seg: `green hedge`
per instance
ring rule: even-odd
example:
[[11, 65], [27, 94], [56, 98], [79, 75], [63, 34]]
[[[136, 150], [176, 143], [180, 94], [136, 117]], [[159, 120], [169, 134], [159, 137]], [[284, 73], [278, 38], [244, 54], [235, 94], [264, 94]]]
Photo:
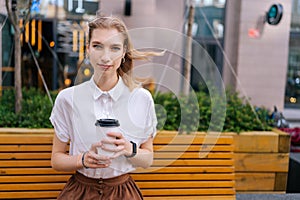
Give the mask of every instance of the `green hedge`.
[[[263, 130], [271, 130], [272, 120], [269, 119], [270, 111], [264, 108], [256, 108], [253, 112], [251, 105], [245, 101], [245, 99], [239, 97], [238, 93], [227, 92], [226, 95], [227, 102], [222, 102], [220, 97], [212, 99], [208, 93], [208, 92], [201, 91], [195, 93], [197, 104], [192, 103], [196, 101], [190, 96], [177, 96], [171, 93], [160, 93], [153, 95], [156, 106], [156, 109], [158, 121], [158, 129], [173, 130], [177, 130], [189, 132], [193, 130], [204, 131], [210, 130], [238, 132], [244, 131]], [[19, 115], [14, 113], [14, 90], [4, 90], [0, 101], [0, 127], [17, 127], [40, 128], [48, 128], [52, 127], [49, 118], [52, 109], [52, 105], [47, 95], [43, 91], [32, 88], [30, 89], [23, 89], [23, 94], [22, 111]], [[213, 101], [218, 105], [222, 105], [226, 106], [226, 113], [223, 113], [221, 109], [214, 110], [218, 119], [216, 121], [220, 120], [225, 122], [223, 124], [217, 123], [213, 120], [211, 120], [211, 102]], [[54, 102], [57, 92], [52, 92], [51, 96]], [[184, 116], [181, 120], [181, 115]]]
[[[190, 101], [191, 97], [186, 97], [182, 96], [176, 97], [176, 95], [168, 93], [159, 93], [154, 96], [155, 104], [157, 105], [158, 129], [173, 130], [180, 130], [188, 132], [192, 130], [205, 131], [209, 130], [214, 131], [232, 132], [255, 131], [272, 130], [273, 121], [270, 117], [271, 114], [269, 110], [265, 108], [252, 107], [250, 103], [243, 98], [239, 97], [239, 93], [227, 91], [226, 94], [226, 102], [222, 102], [222, 98], [217, 98], [211, 99], [210, 95], [206, 92], [201, 91], [196, 93], [198, 105], [194, 105]], [[227, 108], [225, 114], [219, 106], [213, 111], [218, 113], [214, 117], [219, 119], [212, 120], [211, 117], [212, 113], [211, 104], [212, 100], [217, 105], [221, 105]], [[198, 106], [199, 116], [195, 116], [196, 110], [195, 106]], [[181, 112], [188, 118], [189, 119], [181, 119]], [[199, 120], [197, 127], [193, 126], [196, 124], [195, 120]], [[215, 122], [224, 122], [224, 124]]]
[[[34, 88], [29, 89], [22, 89], [23, 98], [22, 105], [22, 110], [19, 114], [15, 114], [14, 109], [14, 90], [4, 90], [1, 98], [0, 99], [0, 127], [14, 127], [37, 128], [51, 128], [52, 126], [49, 120], [49, 117], [52, 109], [52, 105], [50, 100], [48, 96], [43, 92]], [[51, 97], [54, 101], [56, 94], [56, 92], [51, 93]]]

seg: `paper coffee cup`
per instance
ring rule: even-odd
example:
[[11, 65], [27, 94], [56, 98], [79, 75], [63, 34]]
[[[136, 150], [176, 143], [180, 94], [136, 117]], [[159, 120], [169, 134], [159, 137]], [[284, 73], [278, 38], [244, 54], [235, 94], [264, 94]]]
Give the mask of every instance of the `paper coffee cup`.
[[[120, 127], [119, 121], [116, 119], [98, 119], [95, 124], [97, 127], [97, 134], [100, 141], [104, 139], [115, 139], [113, 138], [109, 138], [109, 136], [107, 136], [107, 133], [112, 132], [120, 132], [119, 125]], [[96, 149], [99, 155], [111, 156], [114, 155], [114, 152], [110, 151], [105, 151], [100, 147]], [[112, 144], [104, 144], [106, 148], [112, 149], [116, 148], [116, 145]]]

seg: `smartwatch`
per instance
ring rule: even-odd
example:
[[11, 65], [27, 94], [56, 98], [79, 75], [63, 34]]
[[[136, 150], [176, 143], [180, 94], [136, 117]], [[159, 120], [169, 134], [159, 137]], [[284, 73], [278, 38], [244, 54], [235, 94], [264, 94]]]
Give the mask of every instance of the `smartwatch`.
[[136, 143], [135, 143], [132, 141], [129, 142], [132, 144], [132, 154], [128, 156], [125, 155], [126, 158], [130, 158], [135, 156], [137, 152], [137, 147]]

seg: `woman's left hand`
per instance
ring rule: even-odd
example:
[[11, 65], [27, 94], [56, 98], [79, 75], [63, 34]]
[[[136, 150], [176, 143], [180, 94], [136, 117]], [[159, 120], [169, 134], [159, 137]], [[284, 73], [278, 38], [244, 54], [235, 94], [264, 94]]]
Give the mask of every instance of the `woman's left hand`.
[[[115, 154], [110, 158], [115, 158], [120, 156], [123, 155], [131, 155], [132, 149], [132, 144], [121, 134], [123, 133], [115, 132], [111, 132], [107, 133], [107, 139], [103, 139], [101, 142], [104, 144], [101, 148], [105, 150], [115, 152]], [[107, 148], [105, 144], [113, 144], [117, 146], [113, 149], [109, 148]]]

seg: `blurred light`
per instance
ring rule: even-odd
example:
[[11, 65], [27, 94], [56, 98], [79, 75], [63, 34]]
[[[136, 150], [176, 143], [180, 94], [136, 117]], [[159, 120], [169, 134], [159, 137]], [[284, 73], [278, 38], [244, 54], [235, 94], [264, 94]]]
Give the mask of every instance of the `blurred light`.
[[52, 40], [49, 44], [50, 47], [54, 47], [55, 46], [55, 42], [53, 41]]
[[64, 83], [67, 87], [68, 86], [71, 84], [71, 79], [65, 79]]
[[259, 30], [257, 29], [252, 28], [248, 30], [248, 36], [252, 38], [258, 38], [260, 35]]
[[298, 100], [294, 97], [290, 97], [290, 102], [292, 103], [296, 103], [297, 101]]
[[85, 76], [89, 76], [91, 73], [90, 69], [87, 68], [83, 70], [85, 71], [83, 72]]
[[72, 47], [73, 52], [77, 52], [78, 48], [78, 31], [77, 30], [73, 30], [73, 49]]
[[35, 46], [36, 40], [35, 41], [36, 37], [35, 34], [36, 30], [35, 32], [36, 21], [34, 18], [31, 23], [31, 45], [34, 46]]
[[296, 84], [300, 84], [300, 78], [296, 78], [295, 80]]
[[29, 22], [27, 22], [25, 26], [25, 42], [28, 43], [29, 41]]
[[[20, 19], [19, 22], [19, 26], [21, 30], [23, 27], [23, 19]], [[23, 33], [21, 33], [20, 36], [20, 42], [22, 46], [23, 44]]]
[[38, 51], [40, 52], [42, 49], [42, 22], [40, 19], [38, 22]]
[[79, 61], [82, 61], [84, 58], [84, 31], [80, 31], [79, 34]]

